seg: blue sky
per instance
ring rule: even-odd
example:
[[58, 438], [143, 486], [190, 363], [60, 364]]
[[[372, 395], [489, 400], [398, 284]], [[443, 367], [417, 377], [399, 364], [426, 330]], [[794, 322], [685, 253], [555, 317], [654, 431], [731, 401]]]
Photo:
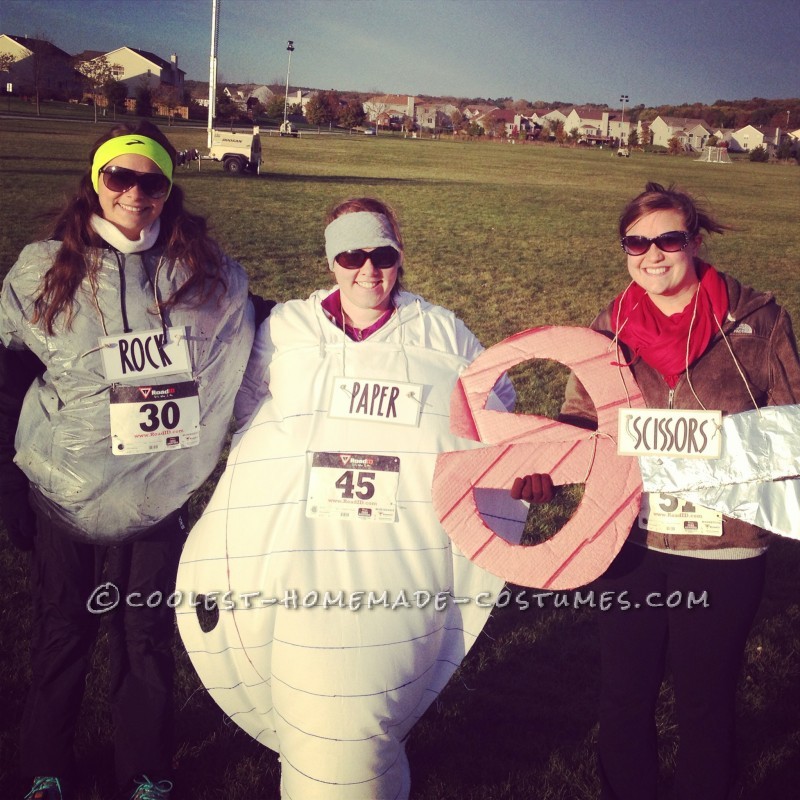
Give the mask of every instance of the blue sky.
[[[294, 40], [290, 84], [312, 88], [473, 97], [618, 104], [621, 93], [629, 96], [631, 104], [659, 105], [763, 97], [773, 99], [800, 96], [800, 2], [793, 0], [391, 0], [220, 0], [219, 74], [226, 82], [285, 83], [288, 61], [287, 40]], [[124, 44], [149, 50], [167, 59], [175, 51], [189, 79], [208, 80], [212, 0], [1, 0], [0, 33], [34, 36], [42, 32], [68, 53], [90, 49], [109, 51]]]

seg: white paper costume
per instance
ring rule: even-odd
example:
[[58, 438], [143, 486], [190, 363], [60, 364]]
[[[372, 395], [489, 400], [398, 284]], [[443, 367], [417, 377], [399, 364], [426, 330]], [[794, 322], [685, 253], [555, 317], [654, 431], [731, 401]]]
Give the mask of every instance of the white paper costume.
[[[406, 798], [410, 780], [403, 739], [445, 685], [483, 627], [503, 581], [478, 568], [457, 552], [440, 526], [431, 503], [431, 478], [438, 452], [478, 446], [449, 433], [449, 404], [456, 377], [482, 349], [473, 334], [451, 313], [403, 291], [395, 300], [396, 312], [386, 324], [364, 342], [350, 341], [325, 315], [319, 303], [329, 292], [318, 291], [307, 300], [278, 305], [258, 333], [236, 415], [254, 415], [235, 438], [226, 469], [203, 517], [191, 533], [182, 557], [177, 586], [183, 592], [218, 593], [220, 609], [217, 625], [204, 634], [195, 608], [178, 608], [179, 629], [196, 670], [218, 705], [246, 732], [282, 755], [282, 797], [298, 799]], [[513, 390], [507, 382], [497, 392], [507, 407], [513, 407]], [[437, 610], [436, 595], [452, 596], [445, 609]], [[452, 597], [473, 599], [462, 604], [452, 603]], [[246, 592], [258, 592], [250, 601], [241, 599]], [[412, 408], [419, 421], [408, 421]]]

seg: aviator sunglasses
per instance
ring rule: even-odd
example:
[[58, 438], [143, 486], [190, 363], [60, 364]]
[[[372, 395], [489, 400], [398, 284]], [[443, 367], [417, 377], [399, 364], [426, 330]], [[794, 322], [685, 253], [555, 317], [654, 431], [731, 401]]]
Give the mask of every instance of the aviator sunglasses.
[[350, 250], [339, 253], [334, 259], [337, 264], [346, 269], [357, 269], [362, 267], [368, 259], [372, 262], [373, 266], [378, 269], [388, 269], [395, 266], [398, 262], [399, 254], [395, 248], [387, 245], [376, 248], [369, 252], [362, 249]]
[[165, 196], [169, 191], [171, 184], [170, 180], [162, 173], [142, 173], [118, 166], [105, 166], [98, 171], [103, 174], [103, 181], [106, 188], [113, 192], [125, 192], [137, 184], [142, 191], [152, 199], [159, 199]]
[[622, 248], [629, 256], [641, 256], [649, 251], [651, 244], [655, 244], [657, 248], [663, 252], [674, 253], [684, 249], [690, 241], [690, 234], [685, 231], [670, 231], [653, 238], [631, 235], [622, 236], [620, 241]]

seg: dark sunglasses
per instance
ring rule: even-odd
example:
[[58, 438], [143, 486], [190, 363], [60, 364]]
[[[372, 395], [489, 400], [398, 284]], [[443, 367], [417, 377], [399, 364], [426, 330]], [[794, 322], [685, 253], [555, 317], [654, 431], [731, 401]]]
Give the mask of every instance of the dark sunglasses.
[[368, 258], [376, 269], [387, 269], [395, 266], [399, 259], [399, 253], [393, 246], [382, 246], [368, 252], [362, 249], [344, 251], [336, 256], [334, 260], [340, 266], [347, 269], [354, 269], [361, 268], [365, 263]]
[[670, 253], [678, 252], [686, 247], [691, 239], [687, 231], [670, 231], [653, 238], [641, 236], [623, 236], [620, 241], [623, 249], [629, 256], [643, 256], [650, 248], [651, 244], [655, 244], [659, 250]]
[[165, 196], [169, 191], [171, 184], [170, 180], [161, 173], [143, 173], [117, 166], [107, 166], [98, 170], [102, 173], [104, 185], [112, 192], [125, 192], [137, 184], [142, 191], [152, 199], [159, 199]]

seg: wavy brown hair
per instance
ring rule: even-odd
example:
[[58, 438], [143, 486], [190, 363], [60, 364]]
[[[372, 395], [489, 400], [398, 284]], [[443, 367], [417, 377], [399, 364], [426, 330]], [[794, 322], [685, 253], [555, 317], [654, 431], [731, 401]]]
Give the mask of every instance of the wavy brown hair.
[[[396, 212], [386, 203], [376, 198], [368, 197], [357, 197], [342, 201], [327, 212], [324, 223], [326, 227], [337, 218], [349, 213], [368, 212], [380, 214], [386, 217], [394, 235], [401, 248], [401, 256], [404, 249], [403, 240]], [[390, 294], [391, 299], [405, 288], [402, 283], [404, 272], [402, 261], [397, 270], [397, 278]]]
[[[94, 281], [101, 264], [101, 249], [105, 244], [89, 223], [93, 214], [103, 216], [98, 197], [92, 185], [91, 168], [94, 155], [100, 146], [114, 137], [132, 134], [146, 136], [156, 141], [167, 151], [175, 167], [177, 153], [159, 128], [144, 119], [136, 124], [118, 124], [96, 141], [89, 154], [87, 171], [80, 180], [77, 192], [58, 214], [49, 233], [49, 238], [62, 242], [53, 263], [44, 275], [39, 293], [35, 299], [33, 321], [41, 325], [48, 334], [53, 334], [55, 320], [63, 313], [66, 318], [66, 327], [70, 327], [74, 312], [73, 304], [75, 295], [84, 280]], [[159, 302], [161, 310], [167, 310], [181, 302], [191, 305], [199, 305], [227, 286], [222, 254], [216, 242], [209, 236], [206, 220], [201, 216], [190, 213], [184, 207], [184, 194], [174, 183], [160, 215], [160, 231], [157, 244], [163, 247], [165, 258], [180, 265], [187, 278], [171, 296]]]
[[723, 233], [731, 228], [715, 219], [712, 215], [703, 209], [692, 196], [672, 185], [667, 188], [655, 182], [648, 182], [644, 191], [627, 203], [620, 216], [618, 226], [620, 238], [625, 236], [629, 227], [646, 214], [661, 210], [675, 210], [681, 214], [690, 237], [696, 236], [702, 229], [709, 233]]

